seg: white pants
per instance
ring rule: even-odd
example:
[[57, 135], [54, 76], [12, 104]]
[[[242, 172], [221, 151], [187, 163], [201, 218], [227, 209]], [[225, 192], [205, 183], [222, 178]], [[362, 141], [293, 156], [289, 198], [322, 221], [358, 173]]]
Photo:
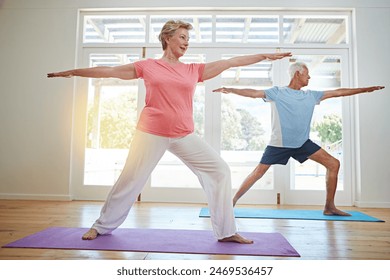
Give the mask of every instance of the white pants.
[[101, 215], [92, 227], [100, 234], [108, 234], [123, 223], [151, 173], [167, 149], [184, 162], [196, 175], [206, 194], [209, 208], [212, 225], [216, 238], [220, 239], [234, 235], [236, 232], [236, 226], [234, 218], [231, 191], [231, 175], [229, 167], [226, 163], [215, 150], [197, 136], [193, 134], [180, 138], [170, 138], [153, 135], [137, 130], [134, 136], [126, 163], [120, 176], [110, 192], [101, 211]]

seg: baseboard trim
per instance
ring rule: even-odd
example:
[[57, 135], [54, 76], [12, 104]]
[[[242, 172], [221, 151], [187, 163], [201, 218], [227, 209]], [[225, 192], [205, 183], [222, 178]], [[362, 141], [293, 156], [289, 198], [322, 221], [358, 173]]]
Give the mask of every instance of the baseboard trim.
[[[14, 194], [0, 193], [0, 199], [13, 200], [45, 200], [50, 201], [48, 200], [55, 201], [69, 201], [73, 200], [72, 196], [68, 195], [54, 195], [48, 194], [46, 195], [42, 194], [38, 195], [34, 194]], [[390, 208], [390, 202], [375, 202], [359, 201], [355, 201], [354, 205], [357, 207], [364, 208]]]
[[360, 201], [356, 201], [355, 204], [355, 206], [363, 208], [390, 208], [390, 202], [374, 202]]
[[72, 197], [69, 195], [48, 195], [50, 194], [45, 195], [39, 194], [41, 195], [29, 194], [14, 194], [0, 193], [0, 199], [11, 200], [45, 200], [50, 201], [48, 200], [55, 201], [71, 201]]

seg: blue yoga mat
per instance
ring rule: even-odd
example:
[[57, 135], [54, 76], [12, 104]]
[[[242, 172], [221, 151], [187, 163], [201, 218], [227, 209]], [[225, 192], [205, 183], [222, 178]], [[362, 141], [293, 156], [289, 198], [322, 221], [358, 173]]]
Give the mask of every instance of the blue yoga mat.
[[[384, 221], [357, 211], [345, 211], [352, 216], [330, 216], [324, 215], [322, 210], [297, 210], [275, 209], [267, 209], [245, 208], [235, 208], [234, 213], [236, 218], [246, 218], [269, 219], [288, 219], [311, 220], [317, 220], [340, 221], [348, 221], [371, 222], [384, 222]], [[199, 217], [210, 217], [209, 210], [208, 208], [202, 208], [200, 212]]]

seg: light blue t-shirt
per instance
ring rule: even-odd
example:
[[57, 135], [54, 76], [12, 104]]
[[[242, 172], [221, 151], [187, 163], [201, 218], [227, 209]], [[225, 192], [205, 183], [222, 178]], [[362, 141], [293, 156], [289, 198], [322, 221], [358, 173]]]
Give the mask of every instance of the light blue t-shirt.
[[319, 104], [320, 100], [325, 92], [322, 91], [304, 90], [294, 90], [287, 87], [275, 87], [265, 90], [265, 101], [271, 103], [272, 121], [272, 133], [269, 145], [277, 147], [296, 148], [301, 147], [309, 138], [311, 121], [315, 105]]

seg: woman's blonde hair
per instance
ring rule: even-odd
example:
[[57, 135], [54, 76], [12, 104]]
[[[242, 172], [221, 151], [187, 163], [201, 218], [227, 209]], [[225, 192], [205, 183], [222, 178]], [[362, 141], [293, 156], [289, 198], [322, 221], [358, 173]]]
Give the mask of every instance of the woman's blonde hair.
[[159, 35], [159, 39], [162, 45], [163, 50], [165, 50], [167, 46], [166, 39], [172, 37], [177, 30], [181, 28], [186, 28], [184, 29], [190, 30], [193, 28], [191, 24], [180, 20], [169, 20], [163, 26]]

